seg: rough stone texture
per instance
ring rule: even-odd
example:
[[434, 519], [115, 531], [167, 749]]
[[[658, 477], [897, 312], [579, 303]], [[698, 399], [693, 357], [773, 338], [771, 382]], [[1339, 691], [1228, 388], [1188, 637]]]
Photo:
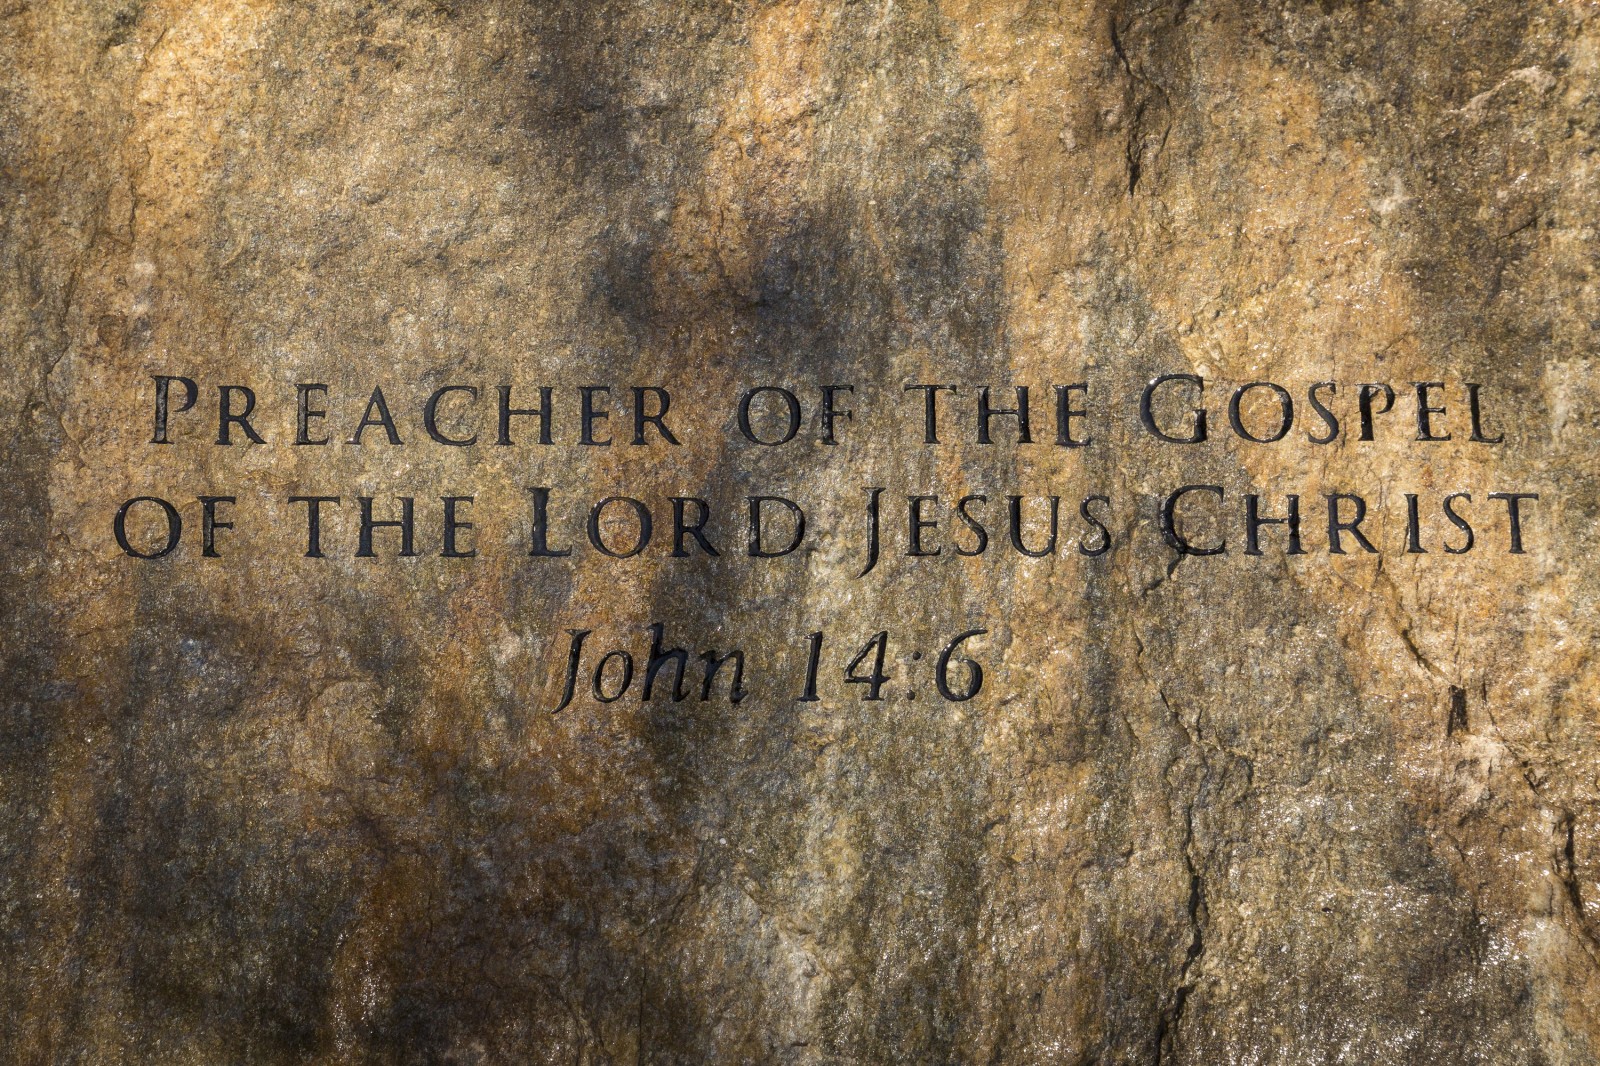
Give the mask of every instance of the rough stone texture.
[[[1547, 0], [725, 3], [706, 0], [3, 0], [0, 4], [0, 429], [4, 445], [0, 756], [0, 1058], [17, 1063], [429, 1062], [1586, 1063], [1600, 1061], [1600, 731], [1596, 715], [1596, 249], [1600, 34], [1591, 5]], [[1090, 377], [1108, 399], [1180, 370], [1223, 382], [1477, 381], [1499, 398], [1506, 445], [1416, 444], [1399, 427], [1373, 444], [1161, 447], [1123, 417], [1091, 449], [919, 447], [863, 418], [841, 447], [741, 448], [728, 431], [726, 398], [752, 383], [853, 384], [889, 398], [907, 381], [1045, 385]], [[242, 519], [225, 559], [127, 560], [107, 536], [117, 500], [216, 492], [289, 523], [288, 494], [481, 494], [480, 529], [516, 526], [528, 484], [648, 496], [784, 493], [817, 505], [818, 550], [783, 561], [707, 560], [351, 559], [347, 510], [338, 553], [305, 560]], [[891, 560], [860, 581], [847, 538], [866, 484], [911, 492], [1111, 495], [1118, 539], [1147, 537], [1136, 509], [1187, 480], [1245, 491], [1388, 495], [1383, 555], [1186, 559], [1149, 543], [1100, 558]], [[769, 685], [744, 703], [584, 702], [550, 716], [567, 626], [631, 640], [654, 619], [682, 640], [790, 662], [814, 628], [850, 645], [888, 627], [900, 653], [982, 624], [989, 684], [979, 701], [796, 702]], [[693, 437], [679, 455], [661, 449], [291, 447], [294, 381], [323, 381], [346, 428], [374, 384], [404, 397], [446, 383], [667, 383]], [[1396, 552], [1395, 493], [1541, 491], [1528, 555]], [[267, 446], [148, 445], [150, 373], [256, 386]]]

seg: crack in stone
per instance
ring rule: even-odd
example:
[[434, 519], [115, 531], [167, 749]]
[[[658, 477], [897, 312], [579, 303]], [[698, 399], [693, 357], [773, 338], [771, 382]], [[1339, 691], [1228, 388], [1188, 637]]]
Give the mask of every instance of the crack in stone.
[[[1204, 927], [1206, 912], [1204, 882], [1194, 856], [1194, 800], [1184, 804], [1184, 838], [1181, 850], [1184, 867], [1189, 879], [1189, 894], [1186, 907], [1186, 918], [1190, 932], [1190, 939], [1169, 1001], [1159, 1016], [1154, 1037], [1151, 1060], [1154, 1066], [1161, 1066], [1169, 1043], [1174, 1041], [1190, 994], [1196, 985], [1190, 973], [1205, 949]], [[1198, 737], [1171, 702], [1162, 686], [1151, 677], [1144, 666], [1145, 649], [1143, 641], [1134, 633], [1136, 652], [1133, 661], [1142, 679], [1154, 689], [1162, 705], [1182, 731], [1190, 748], [1195, 750], [1204, 765], [1206, 761]]]
[[1205, 948], [1204, 937], [1205, 901], [1203, 880], [1193, 859], [1193, 803], [1185, 808], [1185, 821], [1186, 833], [1183, 854], [1185, 866], [1190, 878], [1190, 892], [1187, 908], [1187, 917], [1191, 932], [1191, 937], [1171, 1001], [1158, 1020], [1152, 1059], [1154, 1066], [1161, 1066], [1169, 1038], [1174, 1038], [1182, 1018], [1187, 999], [1195, 983], [1189, 976], [1194, 963], [1203, 955]]
[[1565, 836], [1557, 865], [1558, 875], [1566, 890], [1570, 900], [1580, 918], [1580, 928], [1593, 940], [1593, 935], [1582, 920], [1585, 914], [1585, 906], [1580, 886], [1576, 874], [1575, 847], [1575, 818], [1570, 811], [1563, 809], [1557, 827], [1557, 837]]
[[[1132, 23], [1120, 30], [1114, 15], [1109, 21], [1110, 42], [1128, 80], [1132, 111], [1127, 127], [1124, 148], [1129, 197], [1135, 195], [1145, 170], [1145, 144], [1148, 134], [1157, 138], [1151, 157], [1152, 164], [1164, 149], [1171, 129], [1170, 116], [1163, 122], [1158, 135], [1147, 127], [1147, 115], [1152, 109], [1152, 90], [1159, 99], [1159, 106], [1170, 114], [1170, 95], [1162, 85], [1134, 68], [1123, 42], [1123, 35]], [[1181, 7], [1177, 18], [1182, 18]]]

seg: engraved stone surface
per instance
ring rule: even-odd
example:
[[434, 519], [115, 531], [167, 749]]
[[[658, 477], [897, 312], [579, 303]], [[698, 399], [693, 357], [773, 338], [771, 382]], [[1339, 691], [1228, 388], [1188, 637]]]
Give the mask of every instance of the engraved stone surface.
[[1600, 1061], [1600, 717], [1596, 347], [1600, 14], [1557, 0], [1083, 0], [776, 0], [0, 0], [0, 971], [0, 1060], [22, 1063], [1592, 1063]]

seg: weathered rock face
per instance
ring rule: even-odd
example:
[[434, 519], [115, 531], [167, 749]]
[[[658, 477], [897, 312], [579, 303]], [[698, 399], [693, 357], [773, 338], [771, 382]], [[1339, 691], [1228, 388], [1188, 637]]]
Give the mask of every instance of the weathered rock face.
[[[5, 441], [0, 734], [0, 1057], [13, 1062], [735, 1062], [1586, 1063], [1600, 1061], [1600, 726], [1596, 664], [1596, 200], [1600, 26], [1586, 4], [1505, 0], [836, 3], [178, 0], [11, 0], [0, 9], [0, 434]], [[1165, 443], [1136, 417], [1140, 391], [1161, 374], [1202, 376], [1210, 440]], [[145, 561], [118, 548], [112, 515], [140, 495], [172, 501], [185, 526], [173, 553]], [[655, 517], [649, 550], [613, 559], [586, 542], [588, 507], [615, 494], [640, 499]], [[1227, 397], [1252, 380], [1288, 388], [1297, 420], [1283, 441], [1257, 445], [1229, 428]], [[753, 446], [737, 429], [737, 397], [766, 384], [791, 389], [805, 410], [794, 442]], [[767, 560], [745, 551], [748, 496], [796, 500], [809, 517], [803, 549]], [[1060, 550], [1035, 559], [1009, 545], [1006, 496], [1023, 495], [1025, 547], [1048, 536], [1044, 496], [1061, 497]], [[670, 664], [642, 700], [652, 622], [693, 656], [681, 703]], [[359, 496], [392, 518], [414, 497], [416, 558], [383, 526], [361, 557]], [[1300, 497], [1304, 555], [1273, 525], [1246, 555], [1245, 494], [1274, 518]], [[594, 699], [588, 670], [613, 647], [630, 651], [638, 676], [614, 703]], [[1326, 496], [1361, 495], [1373, 554], [1346, 532], [1331, 554]], [[977, 388], [1006, 408], [1029, 385], [1035, 444], [1004, 416], [976, 443]], [[668, 390], [673, 447], [649, 424], [633, 447], [633, 386]], [[524, 409], [553, 387], [551, 446], [522, 414], [496, 444], [498, 387]], [[745, 652], [747, 698], [731, 702], [729, 665], [702, 702], [700, 651]], [[673, 555], [672, 498], [704, 500], [713, 559], [686, 533]], [[882, 701], [843, 670], [876, 632], [886, 631]], [[1179, 437], [1198, 393], [1182, 380], [1159, 393], [1151, 418]], [[1221, 555], [1184, 555], [1158, 533], [1160, 503], [1185, 484], [1180, 535]], [[946, 679], [957, 696], [982, 664], [983, 690], [965, 703], [936, 695], [935, 659], [972, 629]], [[550, 488], [549, 558], [531, 558], [530, 487]], [[908, 557], [907, 494], [929, 502], [931, 557]], [[864, 576], [865, 501], [882, 488], [882, 559]], [[155, 374], [192, 378], [169, 385], [170, 445], [151, 444]], [[1245, 429], [1270, 436], [1276, 394], [1257, 388], [1240, 405]], [[161, 542], [160, 511], [141, 503], [124, 530], [138, 552]], [[558, 713], [571, 630], [590, 630], [573, 699]], [[1056, 385], [1077, 384], [1075, 440], [1056, 444]], [[326, 496], [321, 557], [307, 557], [307, 511], [290, 496]], [[921, 384], [942, 384], [940, 444], [924, 444]], [[799, 699], [811, 632], [824, 632], [816, 701]], [[598, 385], [596, 440], [581, 446], [580, 387]], [[822, 444], [821, 387], [854, 415]], [[460, 558], [442, 557], [444, 496], [458, 506]], [[637, 531], [625, 502], [598, 524], [612, 546]], [[1521, 553], [1511, 553], [1507, 493], [1525, 493]], [[982, 555], [954, 504], [966, 495], [992, 543]], [[1308, 395], [1314, 383], [1342, 430], [1330, 444]], [[1447, 412], [1419, 431], [1415, 381]], [[436, 428], [464, 448], [428, 436], [423, 404], [445, 385]], [[1418, 552], [1408, 551], [1406, 494], [1417, 496]], [[221, 525], [203, 554], [201, 495]]]

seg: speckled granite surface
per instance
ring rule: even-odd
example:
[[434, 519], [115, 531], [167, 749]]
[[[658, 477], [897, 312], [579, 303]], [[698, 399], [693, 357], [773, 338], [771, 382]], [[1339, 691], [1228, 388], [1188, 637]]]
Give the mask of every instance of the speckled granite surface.
[[[1600, 1060], [1600, 710], [1597, 706], [1596, 177], [1600, 31], [1589, 3], [1497, 0], [1030, 2], [0, 1], [0, 958], [0, 1060], [19, 1063], [1592, 1063]], [[801, 408], [795, 440], [770, 447], [743, 438], [736, 401], [754, 387], [788, 388]], [[607, 496], [641, 501], [655, 538], [628, 559], [595, 547], [585, 517]], [[784, 497], [807, 513], [801, 546], [782, 503], [768, 503], [764, 559], [747, 551], [749, 496]], [[597, 542], [621, 556], [640, 534], [626, 500], [596, 519]], [[653, 625], [687, 659], [682, 701], [669, 657], [643, 700]], [[1032, 444], [1003, 413], [980, 445], [977, 403], [1011, 410], [1029, 387]], [[783, 436], [784, 395], [753, 402], [752, 434]], [[862, 575], [871, 491], [880, 488], [881, 558]], [[730, 663], [702, 690], [702, 652], [745, 654], [742, 688]], [[571, 696], [557, 714], [574, 631], [587, 631]], [[816, 701], [802, 698], [811, 633], [821, 633]], [[1058, 550], [1044, 552], [1048, 497], [1060, 500]], [[551, 387], [551, 445], [528, 413]], [[824, 444], [824, 385], [844, 415]], [[311, 544], [307, 496], [330, 496]], [[165, 375], [168, 444], [152, 422]], [[926, 444], [925, 398], [944, 421]]]

